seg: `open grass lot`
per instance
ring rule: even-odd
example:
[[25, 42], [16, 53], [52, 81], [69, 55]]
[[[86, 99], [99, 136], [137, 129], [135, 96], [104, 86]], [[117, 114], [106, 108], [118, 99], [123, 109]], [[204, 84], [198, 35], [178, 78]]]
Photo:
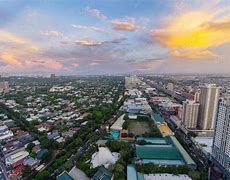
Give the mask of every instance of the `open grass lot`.
[[129, 133], [133, 133], [136, 137], [136, 135], [141, 135], [147, 132], [147, 133], [152, 131], [151, 130], [151, 129], [149, 125], [148, 121], [143, 121], [133, 120], [129, 120], [128, 125], [128, 127]]

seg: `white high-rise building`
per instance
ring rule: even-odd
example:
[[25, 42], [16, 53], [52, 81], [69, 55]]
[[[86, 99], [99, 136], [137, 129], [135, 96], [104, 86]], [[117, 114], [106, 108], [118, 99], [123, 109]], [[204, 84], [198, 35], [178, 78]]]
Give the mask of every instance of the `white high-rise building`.
[[200, 96], [200, 92], [198, 90], [194, 95], [194, 100], [195, 102], [199, 102]]
[[200, 90], [201, 90], [200, 93], [199, 101], [200, 105], [199, 107], [198, 124], [198, 128], [202, 130], [210, 130], [214, 129], [215, 118], [216, 116], [217, 106], [219, 95], [219, 87], [218, 87], [214, 84], [206, 84], [206, 85], [201, 87]]
[[0, 82], [0, 92], [4, 91], [9, 89], [9, 83], [6, 81], [2, 81], [4, 82]]
[[136, 88], [139, 82], [140, 82], [139, 78], [135, 75], [129, 77], [125, 77], [125, 87], [128, 89]]
[[173, 91], [174, 89], [174, 84], [172, 83], [168, 83], [167, 88], [169, 91]]
[[213, 148], [213, 157], [215, 162], [219, 164], [225, 175], [225, 176], [229, 177], [226, 179], [230, 178], [230, 98], [221, 98], [218, 103], [218, 107], [216, 119], [214, 135]]
[[199, 107], [199, 103], [194, 102], [196, 101], [189, 100], [185, 100], [187, 101], [183, 101], [183, 108], [182, 117], [182, 121], [184, 125], [187, 129], [195, 129], [197, 126], [198, 115]]

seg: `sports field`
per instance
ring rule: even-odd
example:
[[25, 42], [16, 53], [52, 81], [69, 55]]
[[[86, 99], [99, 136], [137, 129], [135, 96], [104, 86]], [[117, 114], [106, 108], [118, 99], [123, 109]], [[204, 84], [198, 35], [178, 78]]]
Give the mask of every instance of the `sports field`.
[[151, 130], [149, 126], [149, 125], [148, 121], [143, 121], [133, 120], [129, 120], [128, 125], [128, 127], [129, 133], [133, 133], [136, 137], [136, 135], [141, 135], [145, 133], [146, 132], [150, 132]]

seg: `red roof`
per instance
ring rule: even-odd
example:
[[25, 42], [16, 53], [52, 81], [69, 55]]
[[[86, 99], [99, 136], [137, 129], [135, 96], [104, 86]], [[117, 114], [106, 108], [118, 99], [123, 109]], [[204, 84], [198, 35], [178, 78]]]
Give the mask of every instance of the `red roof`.
[[34, 126], [38, 129], [43, 127], [43, 124], [39, 124], [39, 125]]
[[20, 166], [14, 169], [12, 174], [13, 176], [17, 176], [21, 175], [22, 172], [25, 168], [25, 166], [21, 165], [23, 166]]
[[18, 161], [13, 164], [12, 165], [13, 169], [14, 168], [22, 164], [25, 158], [22, 159]]

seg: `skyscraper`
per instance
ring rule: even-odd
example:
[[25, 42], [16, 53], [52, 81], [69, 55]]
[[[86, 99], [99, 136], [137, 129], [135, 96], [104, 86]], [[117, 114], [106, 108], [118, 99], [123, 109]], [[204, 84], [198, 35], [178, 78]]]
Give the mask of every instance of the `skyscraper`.
[[9, 89], [9, 83], [6, 81], [2, 81], [4, 82], [0, 82], [0, 92], [4, 91]]
[[194, 95], [194, 100], [195, 102], [199, 102], [200, 94], [200, 92], [198, 90]]
[[206, 84], [206, 85], [201, 87], [200, 89], [201, 89], [199, 100], [200, 105], [199, 107], [198, 124], [198, 128], [202, 130], [212, 130], [214, 127], [215, 120], [217, 108], [217, 106], [219, 95], [219, 87], [218, 87], [214, 84]]
[[174, 84], [172, 83], [168, 83], [167, 88], [169, 91], [173, 91], [174, 89]]
[[199, 107], [199, 103], [194, 102], [196, 101], [189, 100], [187, 100], [183, 102], [183, 106], [182, 121], [185, 127], [189, 129], [195, 129], [197, 127], [197, 123]]
[[216, 119], [214, 135], [213, 148], [213, 157], [214, 161], [219, 164], [224, 174], [229, 178], [226, 179], [230, 178], [230, 98], [221, 98], [218, 103], [218, 107]]
[[140, 81], [136, 75], [132, 75], [134, 76], [126, 77], [125, 78], [125, 87], [128, 89], [136, 88], [137, 85]]

